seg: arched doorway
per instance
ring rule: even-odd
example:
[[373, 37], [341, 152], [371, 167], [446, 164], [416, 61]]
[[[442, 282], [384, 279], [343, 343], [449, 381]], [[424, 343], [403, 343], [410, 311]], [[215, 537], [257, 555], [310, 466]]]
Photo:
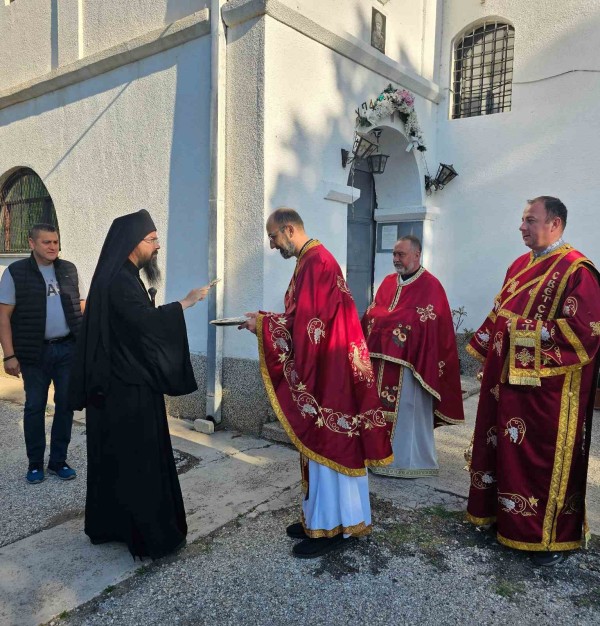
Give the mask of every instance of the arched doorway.
[[385, 173], [375, 176], [368, 171], [367, 164], [359, 160], [353, 162], [347, 184], [360, 191], [360, 198], [348, 206], [347, 229], [347, 281], [354, 298], [360, 316], [373, 299], [374, 293], [384, 276], [394, 271], [392, 263], [392, 250], [396, 239], [409, 233], [418, 236], [422, 241], [426, 259], [428, 244], [428, 212], [424, 204], [423, 172], [415, 150], [407, 150], [408, 142], [398, 122], [377, 126], [381, 131], [379, 142], [381, 152], [389, 155]]
[[40, 177], [32, 170], [28, 168], [18, 168], [7, 176], [0, 190], [0, 253], [29, 253], [28, 236], [30, 228], [37, 223], [53, 224], [58, 230], [58, 221], [52, 198]]

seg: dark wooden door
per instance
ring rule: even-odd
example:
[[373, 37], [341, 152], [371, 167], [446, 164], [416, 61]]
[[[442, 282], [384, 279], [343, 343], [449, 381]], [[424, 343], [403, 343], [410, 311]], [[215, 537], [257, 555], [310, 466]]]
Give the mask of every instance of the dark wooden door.
[[355, 301], [358, 312], [361, 318], [372, 299], [373, 293], [374, 259], [376, 230], [374, 218], [375, 199], [373, 175], [369, 172], [355, 170], [348, 183], [361, 191], [361, 197], [352, 204], [348, 204], [347, 229], [347, 282]]

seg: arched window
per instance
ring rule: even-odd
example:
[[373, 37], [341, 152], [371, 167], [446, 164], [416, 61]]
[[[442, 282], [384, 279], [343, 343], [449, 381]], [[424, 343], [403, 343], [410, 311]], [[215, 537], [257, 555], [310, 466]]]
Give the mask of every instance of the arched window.
[[487, 21], [467, 30], [456, 42], [454, 48], [453, 95], [452, 118], [454, 119], [510, 111], [511, 106], [514, 50], [514, 29], [511, 25], [494, 21]]
[[20, 253], [29, 252], [28, 237], [29, 228], [37, 223], [49, 223], [58, 228], [58, 222], [53, 202], [41, 178], [32, 170], [28, 168], [20, 168], [8, 177], [0, 192], [0, 223], [1, 227], [0, 248], [0, 253]]

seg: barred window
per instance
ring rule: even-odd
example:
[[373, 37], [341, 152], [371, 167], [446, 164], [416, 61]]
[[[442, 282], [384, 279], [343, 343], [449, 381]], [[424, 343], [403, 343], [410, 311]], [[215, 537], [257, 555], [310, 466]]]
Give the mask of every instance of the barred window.
[[26, 168], [20, 168], [8, 177], [0, 192], [0, 226], [1, 230], [0, 245], [0, 253], [24, 253], [29, 252], [28, 237], [29, 230], [35, 223], [46, 223], [51, 224], [58, 228], [58, 222], [53, 202], [42, 180], [33, 170]]
[[454, 45], [453, 95], [452, 118], [455, 119], [510, 111], [511, 107], [514, 49], [514, 28], [508, 24], [491, 21], [476, 26], [464, 33]]

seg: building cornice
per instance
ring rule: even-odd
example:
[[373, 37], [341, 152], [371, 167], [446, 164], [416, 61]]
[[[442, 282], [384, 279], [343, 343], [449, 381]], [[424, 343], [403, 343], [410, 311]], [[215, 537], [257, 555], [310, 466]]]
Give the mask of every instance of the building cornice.
[[0, 92], [0, 109], [32, 99], [94, 77], [175, 47], [197, 38], [210, 34], [209, 9], [204, 9], [191, 15], [176, 21], [162, 28], [152, 31], [141, 36], [86, 57], [48, 73]]
[[441, 98], [439, 85], [411, 71], [348, 33], [337, 34], [316, 23], [290, 7], [277, 0], [233, 0], [222, 8], [222, 17], [227, 27], [233, 27], [261, 16], [267, 15], [352, 61], [380, 75], [390, 81], [406, 88], [418, 95], [437, 104]]

